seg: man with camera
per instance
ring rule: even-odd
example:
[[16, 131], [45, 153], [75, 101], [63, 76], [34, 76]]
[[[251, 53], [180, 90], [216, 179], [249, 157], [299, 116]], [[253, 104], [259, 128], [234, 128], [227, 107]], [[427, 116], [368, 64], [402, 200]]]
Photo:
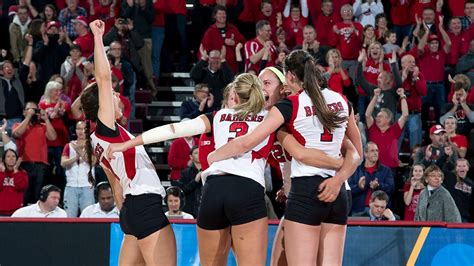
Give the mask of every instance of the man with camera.
[[458, 156], [453, 146], [450, 142], [446, 141], [446, 132], [442, 125], [434, 125], [429, 129], [429, 134], [431, 141], [429, 145], [420, 148], [417, 152], [415, 156], [414, 164], [420, 163], [427, 167], [431, 165], [436, 164], [441, 170], [446, 171], [452, 171], [458, 158]]
[[29, 178], [28, 187], [25, 195], [24, 204], [33, 203], [37, 202], [44, 179], [46, 173], [48, 169], [48, 161], [47, 140], [55, 140], [57, 135], [45, 111], [39, 109], [37, 104], [33, 102], [28, 102], [23, 112], [25, 119], [20, 123], [13, 124], [13, 137], [17, 138], [18, 153], [21, 158], [22, 156], [23, 161], [21, 167], [27, 171]]

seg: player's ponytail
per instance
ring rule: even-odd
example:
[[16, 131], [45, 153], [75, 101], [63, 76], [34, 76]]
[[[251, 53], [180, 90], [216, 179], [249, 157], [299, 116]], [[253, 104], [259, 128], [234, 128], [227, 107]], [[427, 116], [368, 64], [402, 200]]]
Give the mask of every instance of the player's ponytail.
[[243, 73], [236, 77], [232, 84], [234, 90], [239, 99], [239, 103], [233, 108], [237, 111], [237, 115], [242, 118], [248, 115], [256, 114], [262, 111], [264, 107], [265, 103], [261, 87], [261, 83], [259, 79], [255, 75], [247, 73]]
[[86, 157], [89, 164], [88, 180], [91, 185], [94, 186], [95, 184], [95, 179], [92, 173], [93, 163], [93, 158], [92, 160], [93, 152], [90, 134], [91, 136], [91, 124], [90, 120], [86, 120], [86, 125], [85, 130], [86, 140], [85, 147]]
[[319, 69], [316, 65], [316, 61], [310, 54], [303, 50], [296, 50], [291, 52], [285, 60], [285, 71], [288, 71], [294, 74], [297, 80], [302, 83], [301, 85], [310, 98], [313, 104], [317, 108], [314, 108], [316, 115], [324, 128], [331, 131], [340, 126], [340, 124], [347, 120], [347, 116], [340, 116], [340, 112], [333, 112], [329, 110], [322, 94], [320, 84], [324, 84], [322, 75]]

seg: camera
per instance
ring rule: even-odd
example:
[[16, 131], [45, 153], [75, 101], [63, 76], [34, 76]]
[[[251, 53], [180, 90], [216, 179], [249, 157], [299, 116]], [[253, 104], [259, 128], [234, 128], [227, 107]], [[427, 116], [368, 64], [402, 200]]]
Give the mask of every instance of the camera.
[[126, 25], [128, 24], [128, 20], [123, 18], [122, 18], [120, 19], [119, 20], [119, 24]]
[[40, 114], [40, 111], [42, 111], [38, 108], [33, 109], [35, 110], [35, 114]]

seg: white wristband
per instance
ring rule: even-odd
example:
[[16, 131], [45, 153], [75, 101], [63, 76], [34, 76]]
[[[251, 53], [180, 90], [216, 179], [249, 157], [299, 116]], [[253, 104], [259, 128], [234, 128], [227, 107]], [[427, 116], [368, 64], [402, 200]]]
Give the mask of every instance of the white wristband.
[[177, 123], [170, 124], [154, 128], [147, 131], [142, 134], [142, 139], [145, 145], [147, 144], [160, 142], [177, 138], [197, 135], [205, 132], [206, 128], [204, 121], [200, 117], [196, 117], [198, 118]]

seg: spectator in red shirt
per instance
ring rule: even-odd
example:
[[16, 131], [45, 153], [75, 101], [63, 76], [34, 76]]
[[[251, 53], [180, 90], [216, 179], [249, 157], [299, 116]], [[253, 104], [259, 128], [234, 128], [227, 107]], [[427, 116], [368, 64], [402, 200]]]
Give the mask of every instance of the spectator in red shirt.
[[325, 70], [327, 71], [323, 74], [327, 77], [328, 83], [328, 87], [332, 90], [341, 94], [344, 94], [343, 89], [351, 85], [351, 81], [348, 73], [342, 66], [342, 60], [340, 51], [336, 49], [330, 49], [326, 55], [326, 60], [329, 66]]
[[32, 102], [28, 102], [24, 110], [25, 119], [20, 123], [13, 124], [13, 135], [17, 140], [19, 155], [24, 159], [21, 165], [27, 172], [29, 177], [27, 190], [24, 196], [24, 204], [33, 203], [37, 202], [44, 179], [48, 169], [48, 157], [47, 140], [52, 141], [56, 139], [57, 135], [45, 111], [39, 109], [36, 103]]
[[[410, 54], [406, 54], [401, 59], [401, 64], [402, 68], [401, 72], [402, 82], [402, 86], [407, 96], [409, 115], [408, 122], [404, 131], [409, 133], [410, 149], [412, 149], [417, 145], [421, 145], [422, 141], [422, 133], [420, 129], [422, 125], [421, 120], [421, 105], [422, 107], [421, 97], [426, 95], [427, 91], [426, 82], [422, 73], [421, 74], [417, 65], [416, 67], [415, 58]], [[401, 141], [400, 141], [399, 145], [401, 145]]]
[[266, 20], [269, 22], [272, 29], [274, 31], [278, 28], [282, 26], [282, 15], [280, 11], [278, 11], [278, 9], [273, 6], [273, 1], [269, 0], [263, 0], [260, 7], [260, 11], [261, 11], [258, 17], [257, 21], [262, 20]]
[[390, 0], [391, 9], [390, 10], [390, 15], [392, 22], [393, 26], [393, 30], [397, 35], [398, 45], [401, 45], [401, 40], [410, 35], [412, 21], [410, 15], [410, 9], [411, 1], [405, 0]]
[[283, 27], [288, 34], [288, 37], [291, 48], [296, 45], [301, 45], [303, 41], [303, 30], [304, 26], [308, 24], [308, 19], [302, 16], [301, 10], [299, 6], [294, 5], [291, 8], [290, 16], [283, 18]]
[[323, 0], [321, 4], [321, 10], [320, 15], [311, 18], [316, 29], [317, 36], [317, 40], [319, 41], [322, 46], [331, 46], [331, 38], [332, 34], [330, 30], [336, 23], [336, 22], [340, 21], [339, 15], [334, 12], [334, 6], [332, 0]]
[[425, 166], [421, 164], [415, 164], [411, 167], [408, 180], [405, 183], [403, 189], [404, 195], [403, 197], [405, 205], [406, 205], [404, 213], [404, 220], [409, 221], [413, 221], [414, 219], [417, 203], [418, 205], [418, 200], [421, 192], [425, 187], [422, 181], [423, 174]]
[[[416, 16], [421, 17], [425, 10], [428, 8], [432, 9], [434, 11], [435, 6], [435, 2], [440, 2], [437, 0], [418, 0], [412, 2], [410, 8], [410, 15], [411, 23], [413, 23], [415, 22], [415, 18]], [[442, 3], [443, 0], [441, 0]]]
[[213, 17], [215, 22], [205, 33], [202, 40], [202, 48], [207, 51], [217, 50], [221, 50], [224, 45], [226, 48], [226, 60], [229, 65], [234, 73], [238, 72], [237, 71], [237, 65], [235, 55], [235, 48], [238, 43], [245, 43], [245, 40], [243, 36], [235, 26], [227, 22], [227, 10], [225, 6], [215, 5], [213, 12]]
[[453, 147], [458, 154], [459, 159], [460, 158], [465, 158], [467, 150], [468, 145], [468, 141], [466, 137], [467, 136], [461, 135], [456, 133], [457, 124], [457, 120], [454, 116], [450, 116], [445, 120], [443, 125], [446, 131], [447, 136], [447, 140], [453, 144], [454, 144]]
[[350, 75], [353, 80], [355, 79], [355, 70], [357, 63], [357, 58], [362, 45], [363, 30], [363, 26], [357, 22], [353, 22], [353, 14], [352, 5], [347, 4], [342, 6], [340, 11], [343, 21], [338, 23], [332, 27], [334, 32], [332, 44], [340, 51], [343, 61], [343, 67], [349, 70]]
[[77, 37], [76, 38], [72, 43], [72, 44], [77, 45], [81, 47], [82, 55], [87, 58], [92, 54], [94, 49], [93, 44], [93, 37], [91, 33], [89, 32], [88, 25], [89, 22], [87, 18], [83, 16], [78, 16], [77, 18], [72, 20], [74, 27], [75, 32]]
[[450, 69], [450, 73], [454, 73], [456, 65], [458, 61], [461, 56], [467, 53], [469, 46], [469, 31], [462, 31], [461, 19], [458, 17], [454, 17], [450, 19], [448, 27], [448, 35], [451, 41], [451, 53], [449, 53], [447, 58], [447, 62], [446, 62]]
[[171, 169], [170, 177], [170, 181], [178, 181], [181, 175], [181, 171], [185, 169], [191, 165], [192, 161], [189, 155], [192, 147], [197, 146], [199, 142], [199, 138], [189, 137], [182, 137], [184, 138], [179, 138], [173, 141], [171, 144], [168, 155], [168, 163]]
[[368, 140], [376, 143], [380, 150], [380, 163], [392, 169], [393, 173], [396, 174], [396, 169], [400, 163], [398, 157], [399, 150], [398, 147], [398, 141], [402, 133], [402, 130], [408, 118], [408, 111], [407, 98], [402, 88], [397, 89], [397, 93], [400, 98], [400, 102], [402, 113], [400, 117], [396, 122], [392, 124], [393, 114], [389, 109], [383, 108], [376, 114], [375, 122], [372, 115], [375, 106], [381, 94], [381, 89], [378, 88], [374, 90], [374, 96], [371, 100], [368, 106], [365, 114], [368, 131]]
[[9, 216], [18, 209], [23, 206], [24, 193], [28, 186], [28, 176], [26, 171], [19, 169], [22, 160], [18, 156], [16, 152], [12, 149], [8, 149], [3, 153], [2, 166], [0, 170], [0, 216]]
[[258, 74], [262, 68], [260, 64], [264, 55], [264, 53], [268, 53], [268, 60], [265, 66], [274, 66], [277, 55], [277, 50], [273, 43], [270, 39], [271, 35], [271, 28], [269, 22], [264, 20], [262, 20], [256, 23], [256, 29], [257, 37], [245, 43], [245, 53], [246, 71], [251, 70]]
[[108, 32], [112, 26], [113, 26], [119, 10], [116, 6], [116, 0], [89, 0], [89, 17], [90, 21], [94, 21], [94, 20], [98, 19], [102, 20], [105, 24], [105, 32]]
[[433, 106], [435, 110], [436, 122], [439, 119], [441, 110], [446, 103], [446, 91], [444, 85], [444, 67], [446, 63], [447, 54], [451, 51], [451, 42], [445, 30], [441, 19], [440, 18], [439, 29], [440, 34], [443, 36], [444, 45], [441, 50], [440, 41], [437, 35], [429, 34], [430, 32], [426, 27], [424, 36], [421, 39], [418, 45], [418, 51], [420, 71], [425, 77], [427, 85], [427, 95], [422, 98], [422, 103], [425, 107], [424, 110], [428, 110], [428, 106]]

